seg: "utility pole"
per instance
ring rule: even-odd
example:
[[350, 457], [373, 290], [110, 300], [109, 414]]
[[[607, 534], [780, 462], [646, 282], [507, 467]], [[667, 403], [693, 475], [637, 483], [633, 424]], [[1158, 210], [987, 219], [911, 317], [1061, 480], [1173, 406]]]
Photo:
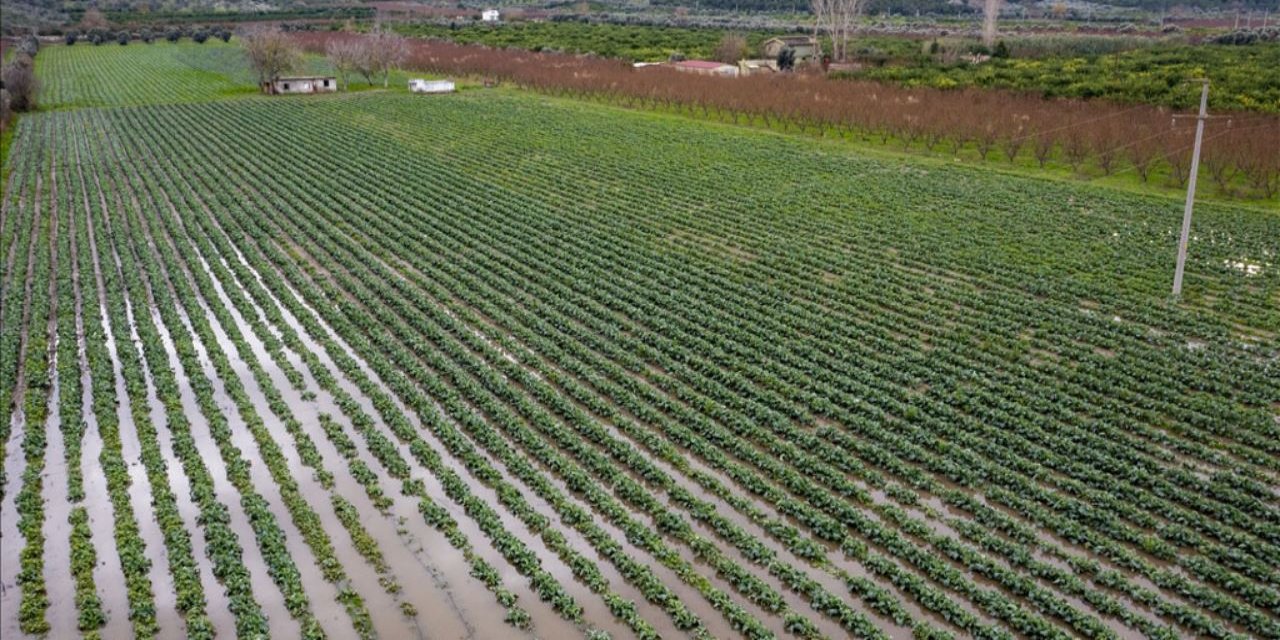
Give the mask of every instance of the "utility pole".
[[1195, 194], [1197, 176], [1205, 121], [1207, 117], [1207, 100], [1210, 83], [1208, 79], [1200, 79], [1202, 87], [1192, 161], [1190, 168], [1189, 178], [1177, 258], [1177, 262], [1172, 290], [1172, 295], [1177, 298], [1181, 294]]
[[983, 43], [989, 50], [994, 47], [997, 35], [997, 22], [1000, 10], [1001, 0], [985, 0], [984, 5], [984, 16], [982, 38], [983, 36]]

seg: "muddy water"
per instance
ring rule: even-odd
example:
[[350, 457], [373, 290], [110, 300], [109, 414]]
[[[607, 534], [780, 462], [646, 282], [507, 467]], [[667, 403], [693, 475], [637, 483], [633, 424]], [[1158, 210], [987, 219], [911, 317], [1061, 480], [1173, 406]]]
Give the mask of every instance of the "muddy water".
[[[25, 360], [31, 331], [30, 320], [32, 309], [32, 292], [34, 284], [34, 266], [38, 251], [37, 240], [40, 234], [37, 230], [39, 218], [44, 212], [41, 206], [43, 171], [37, 171], [35, 175], [31, 209], [33, 218], [29, 232], [24, 281], [23, 310], [18, 328], [19, 334], [18, 350], [16, 354], [16, 380], [11, 400], [14, 404], [14, 416], [22, 411], [23, 394], [26, 388], [25, 376], [26, 372]], [[21, 483], [21, 471], [26, 469], [24, 460], [22, 470], [16, 473], [6, 473], [0, 480], [0, 494], [5, 495], [6, 499], [20, 491], [9, 483]], [[10, 429], [10, 441], [5, 444], [6, 452], [14, 448], [19, 448], [22, 441], [18, 436], [22, 429]], [[9, 331], [16, 330], [10, 326]], [[9, 287], [15, 286], [12, 282]]]
[[[176, 592], [171, 575], [167, 572], [168, 561], [162, 535], [151, 510], [152, 501], [149, 480], [141, 460], [141, 449], [130, 409], [131, 404], [125, 391], [126, 385], [110, 318], [103, 308], [103, 322], [106, 335], [105, 343], [113, 366], [114, 387], [117, 397], [117, 416], [121, 446], [121, 454], [130, 476], [131, 483], [128, 491], [142, 540], [146, 546], [148, 558], [151, 562], [149, 576], [156, 605], [156, 621], [162, 630], [183, 629], [186, 623], [176, 612]], [[95, 269], [113, 268], [120, 274], [120, 261], [114, 245], [108, 245], [114, 264], [104, 266], [90, 220], [89, 237], [95, 258]], [[131, 340], [138, 340], [131, 306], [126, 299], [125, 309]], [[99, 295], [101, 299], [106, 300], [102, 277], [98, 272]], [[99, 184], [99, 197], [103, 199], [103, 208], [107, 210], [105, 199]]]
[[[45, 579], [50, 605], [46, 618], [51, 625], [50, 638], [71, 637], [77, 633], [78, 614], [74, 603], [75, 585], [70, 570], [70, 503], [67, 490], [65, 450], [61, 416], [57, 406], [60, 390], [60, 382], [56, 366], [50, 366], [50, 373], [52, 382], [48, 404], [49, 422], [45, 430], [48, 438], [43, 486], [46, 510], [43, 531], [45, 539]], [[56, 354], [56, 341], [50, 346]]]
[[[546, 551], [555, 561], [543, 566], [564, 585], [566, 590], [584, 608], [584, 618], [593, 626], [608, 633], [614, 638], [630, 638], [635, 634], [629, 627], [617, 620], [599, 595], [593, 593], [573, 575], [572, 570], [550, 551]], [[629, 585], [613, 565], [602, 558], [578, 530], [568, 526], [562, 526], [555, 528], [565, 539], [569, 546], [594, 564], [608, 581], [611, 590], [623, 597], [637, 601], [638, 607], [644, 600], [638, 591]], [[500, 474], [504, 481], [518, 488], [527, 502], [534, 511], [555, 521], [557, 517], [554, 508], [525, 484], [511, 475], [506, 467], [467, 436], [483, 459]], [[575, 499], [571, 493], [564, 493], [572, 502], [590, 511], [589, 506]], [[536, 540], [539, 550], [546, 549], [540, 537]], [[533, 536], [525, 536], [526, 543], [534, 541]]]
[[[717, 514], [747, 532], [777, 554], [777, 559], [793, 567], [802, 568], [807, 576], [821, 584], [830, 594], [838, 596], [847, 593], [847, 586], [837, 577], [795, 556], [750, 518], [704, 488], [694, 480], [657, 456], [648, 458], [653, 465], [673, 480], [675, 484], [700, 500], [715, 507]], [[789, 605], [798, 612], [809, 612], [810, 608], [807, 602], [762, 568], [754, 572], [786, 598]], [[575, 405], [592, 416], [615, 439], [641, 448], [618, 428], [612, 420], [596, 415], [575, 399]], [[898, 625], [892, 621], [868, 611], [867, 616], [890, 636], [910, 634], [910, 629]], [[819, 630], [832, 637], [844, 635], [843, 628], [832, 620], [811, 615]], [[700, 471], [719, 482], [719, 474], [686, 455], [683, 462], [692, 470]], [[743, 567], [752, 565], [736, 548], [723, 543], [720, 548]], [[522, 343], [519, 345], [540, 360], [542, 365], [565, 377], [574, 378]], [[691, 520], [707, 539], [720, 538], [712, 527], [702, 521]], [[666, 495], [658, 496], [671, 511], [678, 512], [682, 510]], [[622, 418], [638, 424], [631, 412], [618, 408]], [[751, 499], [748, 504], [755, 506], [761, 513], [767, 513], [758, 500]], [[722, 486], [729, 486], [721, 481]]]
[[[299, 626], [290, 616], [284, 604], [284, 597], [267, 572], [267, 567], [256, 541], [255, 533], [240, 505], [236, 490], [227, 478], [225, 467], [216, 443], [209, 432], [194, 392], [188, 380], [189, 375], [203, 375], [203, 372], [188, 372], [183, 370], [171, 337], [158, 312], [153, 309], [153, 318], [169, 358], [169, 364], [178, 375], [178, 389], [183, 409], [192, 429], [192, 435], [203, 462], [208, 468], [218, 500], [228, 508], [229, 523], [242, 549], [242, 560], [250, 576], [254, 597], [268, 618], [272, 637], [296, 637], [299, 633]], [[225, 415], [229, 400], [222, 398], [215, 398]]]
[[94, 570], [94, 583], [107, 619], [102, 631], [103, 638], [122, 638], [129, 633], [130, 626], [127, 616], [129, 609], [123, 572], [114, 536], [114, 522], [110, 496], [99, 459], [103, 449], [103, 443], [98, 427], [97, 417], [92, 410], [92, 382], [83, 344], [83, 315], [78, 323], [81, 340], [79, 355], [83, 386], [82, 403], [84, 407], [85, 431], [80, 463], [84, 481], [85, 500], [82, 504], [87, 512], [92, 543], [97, 555], [98, 563]]
[[[168, 570], [168, 552], [164, 544], [163, 535], [151, 509], [152, 499], [149, 479], [141, 459], [141, 448], [135, 423], [130, 409], [131, 403], [124, 391], [125, 383], [116, 345], [113, 338], [108, 334], [107, 349], [112, 359], [117, 393], [117, 410], [123, 459], [128, 468], [131, 480], [129, 492], [143, 542], [146, 546], [147, 557], [151, 562], [150, 577], [156, 605], [156, 618], [162, 632], [179, 633], [185, 628], [185, 621], [176, 609], [176, 589], [171, 575]], [[126, 300], [126, 307], [132, 340], [138, 341], [131, 308]], [[148, 375], [147, 384], [152, 385]]]
[[[523, 606], [528, 610], [537, 628], [542, 629], [553, 628], [566, 623], [546, 604], [531, 596], [528, 600], [522, 599]], [[500, 506], [495, 492], [470, 477], [462, 464], [451, 459], [446, 452], [445, 459], [468, 485], [473, 494], [495, 507]], [[525, 535], [524, 540], [529, 547], [541, 560], [544, 567], [553, 567], [557, 564], [562, 564], [556, 556], [546, 549], [541, 539]], [[510, 514], [495, 508], [495, 512], [508, 531], [526, 530], [522, 522]], [[499, 564], [493, 565], [517, 580], [528, 581], [504, 560]], [[460, 519], [468, 517], [460, 509], [453, 517]], [[582, 605], [590, 602], [580, 595], [577, 599]], [[583, 588], [582, 592], [591, 598], [591, 593]], [[575, 584], [571, 580], [567, 585]], [[565, 566], [565, 573], [570, 570]]]
[[[97, 314], [102, 322], [106, 321], [102, 306], [106, 302], [101, 272], [101, 263], [93, 237], [90, 200], [80, 161], [80, 148], [75, 146], [75, 163], [89, 247], [92, 274], [82, 274], [79, 265], [79, 232], [75, 230], [79, 217], [73, 215], [70, 225], [73, 277], [75, 296], [78, 357], [82, 380], [82, 405], [84, 409], [85, 430], [80, 462], [84, 483], [85, 500], [83, 504], [87, 513], [92, 542], [98, 559], [94, 572], [94, 581], [106, 619], [102, 632], [104, 638], [125, 637], [130, 627], [127, 617], [129, 608], [123, 573], [114, 536], [113, 506], [99, 460], [104, 448], [97, 417], [92, 408], [94, 382], [87, 359], [85, 325], [87, 313]], [[105, 385], [111, 382], [99, 380], [95, 384]]]
[[[414, 590], [430, 591], [428, 582], [440, 589], [469, 637], [509, 637], [519, 633], [501, 621], [505, 613], [482, 584], [469, 577], [470, 566], [465, 559], [436, 529], [423, 525], [416, 515], [417, 502], [388, 487], [393, 481], [383, 479], [384, 491], [395, 501], [390, 516], [364, 522], [376, 537], [379, 529], [392, 528], [402, 544], [381, 546], [388, 564], [396, 570], [406, 594], [420, 611], [419, 619], [432, 621], [433, 625], [446, 625], [448, 616], [424, 617], [437, 607], [423, 607], [417, 603], [435, 600], [435, 593], [413, 596]], [[325, 350], [315, 343], [289, 311], [276, 302], [279, 311], [301, 341], [335, 377], [340, 388], [357, 402], [363, 412], [371, 417], [382, 429], [386, 429], [372, 403], [334, 364]], [[335, 418], [357, 445], [359, 458], [375, 470], [379, 464], [343, 414], [322, 403], [318, 408]], [[317, 401], [333, 402], [328, 393], [318, 389], [308, 374], [308, 387], [317, 390]], [[477, 532], [467, 532], [474, 545], [482, 547], [485, 541]], [[328, 439], [312, 435], [318, 445]], [[451, 631], [444, 631], [443, 637], [455, 637]], [[348, 500], [353, 497], [344, 491]], [[300, 362], [294, 362], [301, 369]]]
[[[449, 499], [440, 486], [415, 460], [407, 445], [396, 440], [392, 434], [386, 433], [395, 444], [399, 453], [416, 471], [415, 475], [426, 480], [427, 494], [432, 500], [447, 510], [474, 547], [476, 552], [498, 571], [505, 587], [514, 593], [533, 619], [535, 632], [545, 637], [570, 637], [581, 633], [537, 598], [529, 588], [527, 579], [516, 571], [492, 546], [485, 535], [463, 510]], [[362, 371], [390, 397], [403, 414], [420, 433], [429, 435], [414, 412], [408, 410], [372, 370], [315, 312], [313, 308], [294, 291], [290, 289], [289, 294], [320, 322], [330, 337], [336, 341], [345, 354], [355, 360]], [[371, 401], [360, 392], [355, 385], [344, 377], [339, 377], [342, 388], [356, 398], [367, 413], [377, 416]], [[481, 624], [501, 624], [501, 617], [475, 616], [468, 613], [467, 620], [478, 628], [477, 637], [496, 637], [480, 631]], [[441, 457], [475, 491], [477, 483], [469, 477], [463, 465], [454, 460], [445, 452]], [[500, 626], [496, 638], [512, 635], [510, 627]], [[326, 365], [332, 367], [332, 363], [320, 348], [315, 352], [326, 361]], [[448, 575], [465, 575], [469, 568], [464, 564], [459, 566], [462, 573], [452, 572]], [[237, 250], [237, 258], [248, 268], [247, 263]], [[405, 519], [406, 523], [414, 523], [414, 516]], [[418, 522], [406, 526], [426, 527]], [[293, 319], [295, 329], [301, 330]], [[493, 602], [490, 594], [488, 601]]]
[[[265, 500], [285, 538], [285, 544], [299, 573], [304, 591], [310, 601], [313, 614], [325, 630], [330, 634], [350, 627], [351, 622], [343, 607], [334, 605], [338, 597], [337, 587], [324, 579], [316, 563], [315, 556], [298, 531], [282, 499], [277, 485], [260, 457], [254, 453], [259, 451], [257, 443], [240, 417], [235, 403], [227, 393], [224, 382], [217, 374], [203, 342], [195, 339], [194, 344], [205, 374], [212, 383], [217, 404], [226, 410], [231, 430], [231, 442], [250, 462], [250, 474], [254, 490]], [[226, 355], [257, 411], [265, 410], [266, 402], [258, 388], [254, 385], [247, 364], [236, 356], [237, 351], [210, 313], [209, 320], [218, 348]], [[315, 510], [316, 498], [305, 489], [310, 472], [294, 460], [290, 462], [289, 474], [298, 480], [300, 493]], [[258, 413], [268, 430], [284, 434], [284, 427], [269, 413]], [[190, 331], [190, 321], [184, 309], [178, 308], [182, 321]], [[288, 461], [288, 451], [281, 447]]]
[[173, 452], [172, 437], [167, 427], [168, 420], [165, 408], [156, 393], [154, 386], [149, 384], [147, 389], [148, 403], [152, 421], [157, 428], [158, 445], [167, 466], [171, 489], [175, 497], [176, 507], [184, 525], [184, 529], [192, 534], [190, 538], [193, 553], [206, 599], [206, 612], [219, 637], [232, 637], [235, 632], [235, 620], [229, 609], [230, 605], [223, 588], [218, 584], [213, 572], [213, 564], [208, 556], [203, 536], [197, 534], [200, 529], [198, 524], [199, 508], [192, 502], [190, 484], [181, 464]]
[[[351, 588], [362, 595], [377, 632], [382, 637], [408, 638], [420, 633], [400, 611], [398, 603], [380, 587], [377, 574], [354, 547], [350, 537], [329, 505], [329, 492], [314, 479], [313, 471], [303, 466], [294, 447], [281, 448], [304, 496], [316, 511], [333, 544], [335, 554], [347, 572]], [[271, 359], [261, 341], [237, 309], [232, 306], [222, 287], [200, 256], [201, 266], [212, 279], [221, 303], [235, 320], [238, 330], [249, 344], [252, 352], [298, 420], [307, 424], [306, 429], [326, 461], [321, 467], [335, 472], [334, 465], [343, 466], [344, 462], [327, 442], [321, 430], [316, 428], [318, 423], [318, 402], [309, 404], [301, 399], [301, 393], [291, 386], [280, 367]], [[284, 438], [285, 428], [260, 398], [260, 391], [254, 379], [242, 377], [241, 381], [255, 397], [255, 407], [269, 430]], [[348, 499], [358, 505], [363, 502], [368, 510], [361, 511], [363, 521], [375, 518], [377, 514], [367, 502], [363, 489], [345, 473], [335, 473], [335, 479], [344, 480]], [[328, 413], [334, 413], [339, 410], [326, 395]]]
[[[16, 501], [17, 491], [11, 491], [6, 494], [0, 507], [0, 636], [17, 638], [19, 626], [18, 616], [21, 591], [16, 581], [20, 565], [20, 552], [25, 543], [17, 526], [18, 518]], [[11, 477], [21, 478], [26, 466], [21, 446], [17, 446], [25, 429], [20, 404], [12, 414], [10, 432], [12, 441], [5, 449], [4, 470]]]
[[[284, 427], [270, 410], [248, 369], [247, 363], [237, 356], [238, 351], [228, 338], [223, 328], [213, 318], [204, 299], [197, 298], [201, 311], [208, 317], [219, 345], [237, 371], [240, 383], [251, 397], [256, 411], [269, 432], [285, 433]], [[305, 566], [299, 554], [301, 534], [283, 514], [284, 504], [273, 491], [264, 495], [278, 519], [299, 570], [304, 587], [314, 585], [317, 590], [331, 596], [336, 601], [338, 597], [337, 586], [330, 583], [322, 587], [323, 576], [317, 566]], [[319, 503], [328, 501], [324, 491], [315, 480], [309, 470], [303, 468], [293, 448], [281, 447], [292, 478], [298, 479], [298, 491], [316, 513], [327, 531], [332, 531], [334, 526], [339, 526], [332, 511]], [[342, 607], [313, 607], [318, 620], [332, 629], [343, 628], [348, 620]], [[145, 217], [139, 216], [140, 228], [153, 247], [156, 241]], [[271, 477], [264, 464], [250, 466], [254, 480]], [[185, 277], [188, 283], [194, 284], [188, 272], [182, 266], [183, 274], [170, 273], [165, 266], [160, 265], [167, 277]], [[243, 321], [232, 308], [233, 321], [238, 322], [244, 335], [253, 335], [243, 328]], [[162, 239], [183, 256], [166, 233]], [[342, 550], [341, 539], [335, 541], [336, 552]], [[176, 216], [176, 211], [169, 202], [170, 211]], [[258, 485], [275, 487], [274, 482]], [[361, 591], [362, 584], [357, 584], [357, 592]], [[220, 287], [218, 293], [226, 301]], [[222, 381], [218, 380], [214, 386], [219, 386]], [[190, 320], [184, 315], [184, 323]], [[245, 446], [237, 443], [243, 451]], [[175, 293], [170, 285], [170, 294]], [[233, 431], [233, 441], [237, 434]]]
[[[320, 388], [298, 355], [286, 350], [285, 357], [304, 376], [304, 387], [316, 394], [313, 400], [302, 400], [300, 392], [276, 382], [296, 416], [334, 474], [334, 491], [352, 504], [361, 515], [361, 523], [377, 543], [388, 569], [386, 577], [396, 582], [402, 589], [386, 604], [370, 591], [367, 604], [375, 623], [400, 617], [399, 602], [411, 603], [418, 612], [416, 618], [404, 622], [410, 629], [396, 637], [417, 636], [425, 632], [420, 628], [423, 621], [430, 621], [431, 634], [443, 637], [467, 637], [475, 633], [466, 624], [439, 570], [429, 563], [429, 559], [416, 557], [414, 549], [423, 546], [413, 535], [396, 523], [395, 513], [411, 514], [418, 508], [414, 501], [399, 495], [399, 490], [389, 478], [379, 475], [378, 482], [385, 496], [395, 503], [384, 515], [375, 507], [362, 486], [352, 477], [348, 464], [319, 425], [319, 415], [325, 414], [338, 424], [356, 445], [356, 458], [373, 470], [380, 467], [329, 393]], [[334, 537], [348, 536], [346, 532], [334, 530]], [[355, 563], [364, 559], [352, 556], [348, 562]], [[441, 534], [430, 528], [446, 544]]]
[[[503, 611], [482, 584], [469, 577], [470, 565], [435, 529], [419, 524], [417, 528], [424, 533], [421, 538], [413, 534], [408, 526], [398, 529], [408, 548], [413, 551], [421, 566], [440, 568], [440, 577], [436, 581], [442, 584], [464, 620], [468, 635], [474, 637], [513, 637], [525, 635], [502, 623]], [[460, 529], [473, 541], [477, 553], [493, 566], [502, 567], [504, 562], [492, 548], [488, 547], [484, 538], [469, 519], [464, 518], [459, 521]], [[339, 379], [345, 390], [359, 400], [367, 413], [376, 416], [370, 401], [358, 392], [354, 384], [339, 374]], [[527, 605], [533, 599], [522, 581], [513, 584], [508, 580], [505, 585]], [[399, 513], [412, 514], [417, 506], [403, 497], [398, 497]], [[428, 483], [435, 494], [434, 498], [442, 504], [449, 505], [449, 500], [441, 500], [441, 491], [432, 483]], [[313, 348], [314, 352], [326, 360], [325, 365], [337, 371], [322, 349]], [[304, 341], [308, 337], [290, 315], [289, 319]], [[408, 461], [414, 460], [407, 453], [407, 447], [399, 446], [399, 453]], [[203, 209], [215, 226], [220, 225], [210, 211], [201, 203]], [[244, 257], [232, 246], [238, 260], [252, 271]], [[411, 523], [416, 516], [398, 518], [396, 522]], [[362, 361], [358, 361], [366, 372], [370, 368]], [[261, 276], [255, 275], [261, 285]], [[419, 468], [419, 478], [424, 476]], [[289, 295], [297, 295], [290, 290]]]

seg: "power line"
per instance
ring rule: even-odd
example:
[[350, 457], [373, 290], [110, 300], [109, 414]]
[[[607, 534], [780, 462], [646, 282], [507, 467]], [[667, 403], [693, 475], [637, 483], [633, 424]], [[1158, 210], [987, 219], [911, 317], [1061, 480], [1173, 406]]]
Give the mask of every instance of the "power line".
[[1148, 105], [1136, 105], [1136, 106], [1117, 112], [1077, 122], [1073, 122], [1062, 126], [1044, 130], [1038, 130], [1019, 137], [1009, 139], [1009, 142], [1015, 142], [1046, 134], [1052, 133], [1104, 120], [1110, 118], [1115, 117], [1141, 109], [1148, 108]]

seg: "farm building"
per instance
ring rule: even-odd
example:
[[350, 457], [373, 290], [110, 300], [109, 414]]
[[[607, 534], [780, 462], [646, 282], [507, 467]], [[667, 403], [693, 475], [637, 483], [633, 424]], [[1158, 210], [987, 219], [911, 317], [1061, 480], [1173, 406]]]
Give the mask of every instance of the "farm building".
[[482, 12], [481, 16], [483, 22], [497, 22], [500, 18], [500, 12], [496, 9], [487, 9]]
[[297, 94], [335, 92], [338, 88], [337, 79], [331, 76], [283, 76], [262, 84], [263, 91], [271, 95], [282, 94]]
[[685, 60], [671, 64], [673, 68], [679, 71], [704, 75], [713, 75], [718, 76], [733, 77], [738, 75], [739, 71], [738, 66], [714, 61], [698, 60]]
[[776, 59], [746, 59], [738, 61], [739, 73], [740, 76], [745, 76], [774, 73], [778, 70]]
[[812, 59], [816, 55], [817, 49], [815, 38], [809, 36], [798, 35], [794, 36], [784, 36], [771, 38], [763, 42], [761, 46], [763, 57], [775, 60], [783, 50], [790, 48], [795, 52], [795, 59], [797, 63]]
[[456, 90], [455, 83], [450, 80], [437, 80], [411, 79], [408, 84], [410, 91], [414, 93], [451, 93]]

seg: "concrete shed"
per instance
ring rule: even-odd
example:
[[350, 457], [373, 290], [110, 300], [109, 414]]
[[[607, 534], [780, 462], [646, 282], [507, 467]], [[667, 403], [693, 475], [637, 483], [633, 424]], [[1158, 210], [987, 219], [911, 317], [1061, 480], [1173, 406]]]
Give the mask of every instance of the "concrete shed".
[[264, 84], [263, 91], [269, 94], [299, 94], [337, 92], [338, 86], [336, 78], [331, 76], [282, 76]]

